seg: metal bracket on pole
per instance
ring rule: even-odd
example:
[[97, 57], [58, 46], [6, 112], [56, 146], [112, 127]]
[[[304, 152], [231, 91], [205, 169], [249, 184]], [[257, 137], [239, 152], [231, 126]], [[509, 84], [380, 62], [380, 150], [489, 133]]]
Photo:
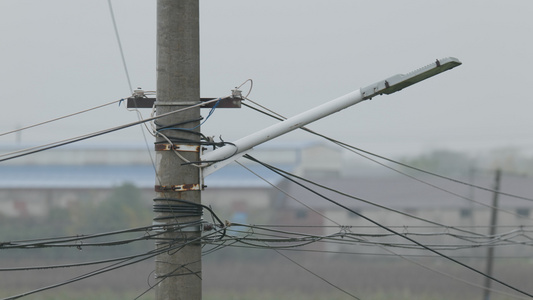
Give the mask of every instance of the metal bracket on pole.
[[[158, 103], [155, 98], [140, 97], [136, 95], [132, 95], [134, 96], [127, 98], [127, 108], [153, 108], [154, 104], [159, 105], [189, 106], [198, 104], [200, 102], [194, 102], [186, 103], [188, 102], [164, 103]], [[223, 98], [218, 102], [217, 108], [241, 108], [241, 104], [242, 98], [231, 96], [233, 97]], [[213, 108], [216, 102], [212, 102], [201, 106], [201, 108]], [[218, 98], [201, 98], [200, 101], [205, 102], [216, 99]]]
[[201, 184], [182, 184], [180, 185], [173, 185], [167, 186], [155, 185], [154, 189], [156, 193], [157, 192], [161, 192], [160, 193], [172, 191], [173, 192], [197, 191], [201, 190], [200, 185]]
[[194, 145], [178, 144], [158, 143], [160, 144], [155, 144], [155, 151], [169, 151], [174, 150], [172, 151], [187, 152], [199, 152], [201, 147], [200, 145]]

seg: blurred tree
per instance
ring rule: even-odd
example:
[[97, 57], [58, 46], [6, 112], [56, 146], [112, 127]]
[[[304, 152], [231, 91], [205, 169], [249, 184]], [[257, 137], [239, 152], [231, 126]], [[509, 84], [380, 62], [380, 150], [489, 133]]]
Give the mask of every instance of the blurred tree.
[[438, 173], [438, 174], [451, 176], [467, 174], [476, 165], [476, 161], [468, 155], [464, 153], [447, 150], [436, 150], [429, 153], [410, 158], [406, 158], [402, 159], [402, 162], [408, 165], [428, 171]]
[[[140, 190], [131, 183], [126, 183], [113, 189], [105, 200], [100, 203], [88, 200], [73, 203], [68, 207], [51, 207], [47, 217], [14, 217], [0, 216], [0, 241], [21, 240], [99, 233], [152, 225], [152, 212], [149, 206], [152, 201], [144, 201]], [[110, 255], [120, 256], [135, 253], [140, 253], [150, 250], [153, 246], [153, 242], [147, 241], [122, 246], [87, 248], [80, 252], [75, 248], [62, 248], [36, 249], [32, 254], [32, 258], [47, 258], [64, 259], [76, 257], [81, 257], [85, 259], [106, 257]], [[4, 251], [4, 258], [27, 257], [27, 251]], [[117, 239], [135, 238], [144, 233], [121, 234]], [[106, 240], [105, 238], [90, 241]]]
[[[124, 229], [135, 227], [147, 226], [151, 224], [152, 211], [143, 202], [140, 190], [131, 183], [124, 183], [124, 184], [113, 189], [113, 190], [106, 200], [93, 208], [92, 218], [88, 221], [94, 223], [94, 227], [97, 231]], [[90, 227], [90, 224], [85, 224]]]

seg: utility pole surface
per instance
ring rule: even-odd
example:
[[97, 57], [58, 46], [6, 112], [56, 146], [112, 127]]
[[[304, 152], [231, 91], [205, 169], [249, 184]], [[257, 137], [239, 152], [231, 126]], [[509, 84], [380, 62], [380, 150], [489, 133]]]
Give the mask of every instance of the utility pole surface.
[[[183, 165], [184, 161], [199, 161], [199, 132], [200, 109], [199, 107], [157, 119], [158, 132], [165, 135], [168, 139], [158, 135], [156, 139], [156, 188], [157, 196], [154, 200], [154, 223], [162, 226], [164, 233], [157, 242], [157, 250], [171, 248], [156, 257], [156, 299], [201, 299], [202, 295], [200, 230], [201, 210], [198, 205], [201, 201], [201, 188], [199, 184], [199, 169], [191, 164]], [[156, 116], [183, 108], [200, 101], [199, 72], [199, 0], [157, 0], [157, 89]], [[197, 150], [178, 151], [179, 156], [171, 149], [162, 146], [194, 145]]]
[[[494, 236], [496, 233], [497, 220], [498, 212], [498, 202], [500, 185], [501, 177], [501, 169], [497, 169], [495, 174], [494, 191], [493, 195], [490, 222], [489, 236]], [[494, 247], [489, 246], [487, 250], [487, 261], [485, 274], [492, 276], [493, 270], [493, 265]], [[485, 277], [484, 286], [485, 287], [483, 296], [483, 300], [490, 300], [490, 290], [492, 281], [489, 277]]]

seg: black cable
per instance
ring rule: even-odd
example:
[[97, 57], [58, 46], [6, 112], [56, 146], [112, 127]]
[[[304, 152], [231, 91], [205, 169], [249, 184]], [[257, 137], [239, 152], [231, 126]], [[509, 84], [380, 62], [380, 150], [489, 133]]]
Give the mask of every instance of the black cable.
[[[350, 296], [355, 299], [361, 299], [334, 284], [328, 280], [314, 272], [305, 267], [299, 263], [280, 252], [277, 248], [270, 245], [265, 241], [263, 239], [264, 248], [268, 249], [273, 250], [277, 253], [290, 261], [294, 264], [298, 266], [314, 276], [342, 292]], [[236, 238], [237, 241], [246, 245], [250, 245], [254, 248], [260, 248], [261, 246], [255, 244], [247, 243], [242, 240], [247, 239], [246, 236], [241, 238]], [[309, 241], [309, 242], [297, 245], [291, 246], [292, 247], [300, 247], [311, 243], [315, 241]], [[242, 225], [241, 223], [237, 225]], [[230, 246], [232, 245], [227, 245]], [[283, 247], [286, 248], [288, 247]]]
[[[106, 267], [101, 268], [84, 274], [70, 279], [66, 281], [48, 286], [37, 289], [21, 294], [5, 298], [2, 300], [7, 300], [16, 299], [40, 292], [44, 291], [69, 284], [88, 278], [104, 273], [120, 268], [128, 266], [145, 260], [166, 252], [169, 251], [167, 248], [150, 251], [144, 254], [138, 256], [138, 259], [128, 258], [123, 261], [112, 264]], [[175, 246], [168, 246], [171, 247], [177, 247]]]
[[[100, 242], [88, 243], [84, 242], [76, 243], [67, 243], [63, 241], [62, 242], [40, 243], [16, 245], [10, 244], [10, 247], [0, 247], [6, 249], [25, 249], [48, 248], [76, 248], [80, 249], [83, 247], [104, 247], [124, 245], [139, 241], [146, 240], [150, 238], [146, 236], [141, 237], [119, 240], [104, 242]], [[83, 239], [79, 239], [80, 242]]]
[[[181, 112], [185, 109], [179, 109], [148, 118], [130, 123], [115, 127], [88, 134], [74, 138], [49, 144], [42, 147], [38, 147], [27, 149], [29, 151], [16, 155], [10, 156], [6, 158], [0, 159], [0, 163], [1, 162], [17, 158], [51, 149], [70, 144], [88, 139], [120, 130], [125, 129], [137, 125], [155, 120], [163, 117], [177, 113]], [[186, 108], [186, 109], [200, 106], [206, 103], [201, 103]]]
[[533, 198], [526, 197], [517, 195], [495, 190], [490, 188], [484, 187], [470, 183], [464, 182], [460, 180], [449, 177], [428, 171], [397, 161], [393, 160], [377, 154], [361, 149], [339, 141], [331, 139], [333, 141], [338, 144], [376, 157], [401, 166], [404, 167], [439, 178], [454, 182], [459, 184], [493, 193], [496, 193], [501, 195], [510, 197], [529, 201], [533, 201]]
[[[533, 201], [533, 198], [526, 197], [512, 194], [480, 186], [465, 182], [449, 177], [425, 170], [391, 159], [345, 143], [337, 140], [316, 132], [305, 127], [301, 127], [301, 129], [315, 135], [325, 139], [338, 145], [344, 147], [352, 149], [384, 160], [413, 170], [433, 176], [467, 186], [502, 195], [515, 198], [529, 201]], [[285, 119], [266, 112], [251, 106], [243, 102], [242, 105], [250, 108], [261, 113], [280, 121], [286, 120]]]
[[[326, 228], [337, 228], [341, 226], [337, 225], [303, 225], [281, 224], [257, 224], [254, 226], [265, 227], [296, 227], [311, 228], [315, 227]], [[516, 228], [521, 229], [526, 228], [533, 227], [533, 225], [498, 225], [498, 228]], [[462, 225], [455, 227], [473, 228], [478, 228], [483, 229], [490, 228], [490, 225]], [[355, 228], [374, 228], [374, 226], [364, 225], [342, 225], [342, 227], [350, 229]], [[411, 225], [407, 228], [439, 228], [444, 227], [441, 225], [435, 226], [425, 225]], [[405, 226], [399, 225], [394, 226], [388, 226], [391, 228], [405, 228]], [[451, 226], [444, 226], [447, 228], [456, 228]]]
[[112, 128], [90, 134], [62, 142], [52, 145], [37, 149], [27, 152], [12, 156], [6, 158], [0, 159], [0, 163], [1, 162], [21, 157], [31, 154], [33, 154], [59, 147], [78, 142], [116, 131], [124, 129], [140, 124], [150, 121], [152, 119], [147, 119], [139, 121]]
[[346, 210], [351, 212], [364, 219], [380, 227], [381, 228], [390, 232], [411, 242], [416, 244], [421, 247], [442, 257], [460, 265], [468, 269], [505, 286], [513, 290], [522, 294], [533, 298], [533, 294], [530, 294], [485, 273], [457, 260], [431, 248], [415, 240], [392, 229], [344, 205], [333, 200], [298, 182], [290, 177], [298, 178], [300, 177], [286, 172], [279, 172], [273, 167], [254, 158], [247, 154], [245, 157], [262, 165], [279, 175], [303, 188], [316, 195]]
[[123, 261], [140, 257], [146, 255], [146, 253], [141, 254], [137, 254], [126, 256], [113, 258], [94, 261], [85, 262], [68, 264], [52, 265], [40, 266], [22, 267], [4, 268], [0, 268], [0, 272], [19, 271], [45, 270], [52, 269], [70, 268], [102, 264], [112, 262], [116, 262]]
[[0, 249], [27, 248], [41, 248], [50, 247], [49, 244], [59, 244], [71, 242], [77, 242], [85, 240], [90, 239], [115, 235], [126, 233], [143, 232], [147, 232], [152, 230], [153, 226], [142, 226], [144, 227], [139, 227], [122, 230], [93, 234], [60, 237], [35, 239], [0, 242]]
[[337, 289], [342, 292], [350, 296], [355, 299], [360, 300], [360, 298], [359, 298], [345, 290], [325, 279], [325, 278], [310, 270], [294, 260], [282, 253], [278, 250], [277, 249], [273, 249], [274, 251], [285, 258], [306, 271], [311, 274], [320, 279], [326, 283]]
[[[282, 250], [285, 251], [299, 252], [318, 253], [338, 254], [347, 255], [360, 255], [371, 256], [392, 257], [396, 257], [401, 256], [398, 254], [383, 253], [369, 252], [359, 252], [341, 251], [325, 250], [307, 249], [303, 249], [288, 248]], [[402, 256], [409, 257], [432, 258], [441, 258], [440, 256], [425, 254], [427, 255], [419, 254], [400, 254]], [[531, 256], [499, 256], [493, 258], [498, 259], [515, 259], [520, 260], [527, 259], [531, 259]], [[458, 256], [454, 255], [453, 257], [457, 258], [466, 259], [477, 259], [486, 260], [486, 256], [482, 255], [478, 256]], [[242, 245], [233, 245], [230, 247], [240, 248], [255, 249], [255, 247], [251, 247]]]
[[[273, 234], [259, 233], [254, 231], [253, 235], [259, 235], [259, 238], [229, 236], [225, 241], [230, 240], [235, 240], [246, 245], [261, 247], [261, 246], [253, 243], [259, 242], [280, 243], [290, 244], [287, 246], [280, 246], [275, 248], [284, 249], [298, 247], [317, 242], [324, 242], [340, 244], [353, 245], [354, 242], [364, 246], [372, 245], [373, 246], [384, 246], [409, 249], [422, 249], [412, 244], [370, 241], [365, 238], [370, 237], [385, 238], [395, 236], [395, 234], [359, 234], [348, 232], [340, 232], [324, 236], [319, 236], [302, 233], [295, 233], [280, 231], [274, 231], [298, 236], [294, 237], [281, 236]], [[514, 241], [508, 241], [497, 239], [492, 239], [482, 243], [458, 237], [452, 235], [451, 237], [467, 241], [474, 244], [447, 244], [443, 245], [439, 244], [426, 244], [426, 246], [442, 250], [456, 250], [486, 247], [505, 246], [511, 245], [519, 243]], [[426, 237], [435, 235], [413, 234], [405, 233], [405, 236], [419, 236]], [[238, 233], [248, 233], [245, 231], [241, 231], [233, 230]], [[256, 229], [262, 229], [255, 226], [246, 226]], [[525, 244], [531, 246], [530, 242]], [[240, 227], [245, 225], [236, 225]]]
[[104, 104], [100, 105], [87, 109], [73, 113], [64, 116], [58, 117], [34, 124], [6, 132], [0, 133], [0, 136], [2, 136], [32, 128], [46, 124], [60, 120], [73, 116], [90, 111], [107, 106], [113, 104], [122, 102], [125, 99], [119, 99], [121, 100], [117, 100]]
[[[135, 298], [133, 299], [138, 299], [149, 291], [168, 278], [170, 278], [167, 276], [162, 276], [164, 277], [153, 285], [149, 285], [150, 287]], [[197, 241], [198, 239], [195, 239], [188, 243], [198, 242]], [[188, 263], [189, 264], [197, 263], [199, 261], [196, 261]], [[193, 274], [198, 275], [196, 274], [191, 272], [191, 274], [183, 274], [185, 275], [189, 275]], [[201, 257], [207, 254], [202, 253]], [[206, 236], [202, 237], [201, 238], [201, 239], [206, 238]], [[183, 265], [179, 267], [177, 268], [179, 268], [187, 265]], [[214, 232], [216, 233], [210, 234], [213, 235], [219, 232]], [[176, 269], [171, 272], [174, 272], [178, 269]], [[218, 231], [220, 231], [219, 229]]]
[[122, 48], [122, 45], [120, 37], [118, 30], [118, 27], [115, 18], [112, 5], [111, 0], [108, 0], [108, 4], [112, 21], [116, 38], [117, 40], [118, 45], [120, 54], [122, 59], [123, 66], [127, 80], [128, 85], [131, 93], [133, 93], [133, 90], [125, 58], [124, 52]]
[[[9, 300], [16, 299], [48, 290], [58, 287], [66, 285], [114, 270], [128, 266], [151, 258], [161, 254], [181, 248], [188, 244], [195, 243], [205, 237], [199, 237], [195, 239], [189, 240], [185, 243], [167, 243], [168, 246], [159, 249], [155, 249], [142, 254], [127, 257], [122, 260], [110, 265], [84, 274], [70, 279], [66, 281], [48, 286], [37, 289], [17, 295], [1, 299], [4, 300]], [[163, 280], [167, 278], [165, 277]]]
[[[198, 118], [184, 121], [167, 125], [158, 124], [157, 122], [154, 122], [156, 126], [156, 134], [163, 135], [162, 131], [168, 130], [174, 132], [178, 131], [179, 132], [186, 133], [198, 136], [202, 139], [207, 139], [203, 134], [198, 131], [195, 131], [191, 129], [186, 128], [176, 127], [177, 126], [181, 126], [187, 124], [202, 121], [203, 117]], [[166, 138], [174, 142], [180, 143], [197, 144], [201, 144], [201, 142], [199, 141], [192, 140], [179, 137], [175, 137], [165, 134]], [[164, 143], [167, 141], [155, 142], [157, 143]]]
[[181, 203], [180, 205], [164, 204], [154, 204], [154, 212], [159, 213], [171, 213], [174, 215], [162, 217], [157, 217], [153, 220], [158, 220], [170, 218], [171, 219], [185, 217], [201, 217], [203, 214], [203, 208], [209, 211], [213, 218], [215, 218], [219, 223], [218, 227], [222, 228], [223, 236], [226, 234], [226, 227], [224, 223], [212, 209], [208, 206], [183, 199], [162, 197], [152, 199], [155, 203], [164, 201], [169, 202], [174, 202]]
[[188, 132], [201, 135], [201, 133], [200, 132], [190, 131], [189, 129], [183, 128], [176, 128], [177, 126], [181, 126], [187, 124], [197, 122], [199, 122], [205, 118], [201, 117], [198, 117], [200, 118], [183, 121], [167, 125], [157, 124], [159, 123], [155, 122], [154, 123], [156, 126], [156, 131], [166, 130], [171, 129], [179, 129], [184, 130]]
[[[426, 237], [447, 236], [457, 239], [481, 245], [483, 245], [475, 240], [482, 240], [502, 242], [507, 242], [510, 244], [522, 244], [529, 245], [533, 242], [519, 242], [508, 240], [505, 236], [516, 234], [515, 230], [510, 232], [504, 233], [492, 236], [467, 236], [455, 234], [449, 232], [427, 233], [407, 232], [403, 233], [406, 235]], [[389, 233], [355, 233], [343, 226], [342, 227], [334, 226], [340, 229], [340, 232], [326, 236], [318, 236], [321, 238], [328, 238], [340, 236], [341, 238], [348, 237], [387, 237], [396, 236], [395, 234]], [[257, 225], [249, 225], [233, 223], [230, 225], [235, 226], [249, 227], [253, 229], [260, 229], [264, 231], [275, 233], [300, 236], [304, 235], [310, 237], [315, 237], [315, 236], [304, 233], [275, 229], [270, 229], [270, 228]], [[275, 236], [274, 234], [270, 235], [262, 234], [266, 236]], [[392, 229], [392, 226], [388, 227]]]
[[[429, 220], [398, 210], [375, 203], [358, 197], [353, 196], [320, 184], [311, 181], [301, 177], [299, 179], [306, 182], [311, 183], [321, 188], [358, 201], [383, 209], [403, 215], [408, 217], [441, 227], [449, 229], [453, 229], [458, 231], [472, 234], [481, 235], [481, 234], [460, 228], [442, 224], [434, 221]], [[280, 172], [286, 172], [278, 168], [271, 166], [274, 169]]]

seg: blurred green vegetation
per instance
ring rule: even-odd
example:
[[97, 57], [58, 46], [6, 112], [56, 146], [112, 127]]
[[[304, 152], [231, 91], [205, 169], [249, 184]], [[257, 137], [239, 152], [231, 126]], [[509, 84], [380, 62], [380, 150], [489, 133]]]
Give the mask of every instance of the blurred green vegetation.
[[[126, 183], [115, 188], [105, 200], [99, 203], [92, 201], [81, 201], [67, 207], [51, 207], [46, 217], [37, 217], [33, 216], [23, 217], [14, 217], [0, 216], [0, 241], [16, 241], [46, 238], [92, 234], [152, 225], [152, 213], [148, 204], [151, 199], [142, 199], [140, 190], [131, 184]], [[14, 250], [6, 250], [2, 252], [2, 257], [20, 257], [35, 256], [47, 258], [71, 258], [80, 256], [78, 248], [50, 248], [48, 249], [33, 249], [26, 251]], [[89, 248], [80, 246], [85, 256], [98, 257], [115, 252], [125, 255], [153, 249], [153, 243], [148, 241], [121, 246]], [[107, 238], [99, 238], [98, 242], [111, 239], [122, 239], [136, 237], [144, 233], [133, 233]], [[28, 251], [34, 251], [30, 255]]]
[[[0, 216], [0, 242], [15, 241], [95, 234], [148, 226], [152, 224], [153, 213], [151, 208], [152, 200], [143, 198], [141, 190], [128, 182], [114, 188], [106, 199], [99, 202], [89, 199], [74, 202], [65, 207], [50, 207], [46, 217], [26, 216], [11, 217], [5, 216]], [[146, 240], [123, 245], [106, 247], [90, 247], [80, 244], [81, 252], [77, 247], [63, 248], [10, 249], [2, 251], [2, 258], [69, 259], [98, 259], [144, 253], [154, 248], [154, 240]], [[221, 249], [203, 257], [210, 262], [221, 259], [248, 259], [267, 258], [277, 255], [272, 251], [264, 251], [241, 248], [231, 247]], [[134, 238], [144, 235], [143, 231], [135, 233], [125, 233], [115, 236], [90, 239], [85, 242], [101, 242]], [[257, 223], [268, 223], [270, 215], [260, 210], [248, 212], [246, 221], [253, 221]], [[234, 213], [230, 208], [223, 208], [216, 212], [222, 220], [227, 219], [234, 221], [231, 217]], [[227, 234], [244, 236], [249, 229], [245, 227], [232, 227]], [[205, 210], [205, 221], [212, 221], [211, 215]], [[208, 250], [211, 246], [206, 246], [203, 250]]]
[[[440, 149], [400, 159], [401, 162], [417, 168], [447, 176], [455, 176], [468, 174], [474, 170], [481, 171], [489, 171], [499, 169], [508, 174], [522, 175], [533, 174], [533, 157], [529, 154], [523, 153], [519, 148], [507, 147], [475, 154], [445, 149]], [[408, 168], [401, 169], [409, 174], [413, 171]]]

